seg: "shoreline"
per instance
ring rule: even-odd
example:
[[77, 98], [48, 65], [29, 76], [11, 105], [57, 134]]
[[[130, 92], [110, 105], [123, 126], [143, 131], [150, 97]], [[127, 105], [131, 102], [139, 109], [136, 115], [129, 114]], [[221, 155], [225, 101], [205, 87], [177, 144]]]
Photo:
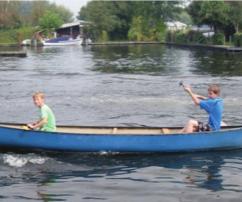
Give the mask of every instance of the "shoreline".
[[27, 57], [27, 53], [24, 51], [0, 51], [0, 57]]
[[15, 45], [15, 43], [11, 44], [4, 43], [0, 43], [0, 47], [20, 47], [20, 45], [16, 43]]
[[187, 48], [200, 48], [210, 50], [217, 50], [231, 52], [242, 52], [242, 47], [229, 46], [225, 45], [211, 45], [195, 44], [180, 44], [169, 42], [165, 42], [162, 44], [168, 45], [166, 46], [171, 46]]
[[242, 52], [242, 47], [229, 46], [223, 45], [212, 45], [194, 44], [181, 44], [169, 42], [154, 42], [156, 41], [148, 42], [138, 42], [129, 41], [125, 42], [111, 42], [93, 43], [89, 43], [86, 45], [95, 46], [102, 46], [119, 45], [137, 45], [154, 44], [161, 44], [169, 46], [179, 47], [184, 48], [201, 48], [211, 50], [217, 50], [229, 52]]
[[[95, 42], [84, 44], [82, 45], [85, 46], [105, 46], [120, 45], [118, 46], [127, 45], [139, 45], [154, 44], [161, 45], [159, 44], [170, 46], [185, 48], [199, 48], [211, 50], [217, 50], [229, 52], [242, 52], [242, 47], [238, 47], [225, 45], [213, 45], [195, 44], [180, 44], [171, 42], [167, 42], [149, 41], [110, 41], [108, 42]], [[0, 43], [0, 48], [3, 47], [22, 47], [22, 45], [16, 44], [6, 44]]]

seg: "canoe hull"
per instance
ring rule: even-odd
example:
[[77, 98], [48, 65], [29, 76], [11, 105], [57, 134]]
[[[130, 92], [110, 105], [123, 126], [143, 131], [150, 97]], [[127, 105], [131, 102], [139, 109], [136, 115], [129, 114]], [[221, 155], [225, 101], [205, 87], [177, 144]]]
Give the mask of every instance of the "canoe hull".
[[242, 148], [242, 128], [228, 130], [217, 132], [196, 133], [188, 134], [172, 134], [164, 135], [150, 134], [108, 134], [82, 134], [50, 132], [31, 131], [4, 127], [0, 127], [0, 148], [11, 148], [29, 150], [40, 150], [57, 151], [98, 152], [102, 151], [113, 152], [160, 152], [164, 153], [175, 152], [183, 152], [204, 151], [213, 150], [236, 149]]

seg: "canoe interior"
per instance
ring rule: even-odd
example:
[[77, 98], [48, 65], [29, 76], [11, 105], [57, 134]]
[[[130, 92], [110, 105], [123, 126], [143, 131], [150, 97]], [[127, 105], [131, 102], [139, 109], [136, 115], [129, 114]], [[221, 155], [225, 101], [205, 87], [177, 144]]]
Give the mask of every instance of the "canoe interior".
[[[172, 134], [178, 133], [181, 129], [181, 127], [114, 127], [108, 126], [104, 127], [100, 126], [65, 126], [59, 125], [61, 126], [57, 126], [57, 132], [65, 133], [84, 134], [138, 134], [142, 135], [147, 134], [151, 135]], [[5, 127], [19, 129], [23, 129], [24, 124], [16, 123], [18, 124], [4, 123], [0, 123], [0, 127]], [[236, 128], [241, 128], [242, 126], [226, 126], [221, 128], [223, 129], [221, 130], [226, 130]]]

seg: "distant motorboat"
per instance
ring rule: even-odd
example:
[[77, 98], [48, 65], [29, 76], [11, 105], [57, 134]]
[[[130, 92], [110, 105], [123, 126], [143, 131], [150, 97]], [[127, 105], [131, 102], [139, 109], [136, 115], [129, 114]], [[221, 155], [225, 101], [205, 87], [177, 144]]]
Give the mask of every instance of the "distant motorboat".
[[[26, 46], [56, 46], [77, 45], [87, 45], [91, 43], [91, 41], [87, 35], [84, 30], [84, 27], [89, 25], [92, 23], [85, 21], [75, 21], [77, 22], [66, 23], [57, 28], [52, 32], [50, 34], [49, 30], [45, 29], [40, 30], [35, 32], [32, 36], [31, 39], [26, 39], [22, 41], [21, 45]], [[50, 36], [51, 35], [54, 37], [50, 38], [45, 38], [46, 36]]]
[[75, 39], [69, 36], [61, 36], [63, 37], [58, 37], [50, 39], [44, 40], [42, 40], [43, 45], [46, 46], [57, 46], [74, 45], [81, 45], [82, 43], [82, 39], [79, 37], [75, 38]]

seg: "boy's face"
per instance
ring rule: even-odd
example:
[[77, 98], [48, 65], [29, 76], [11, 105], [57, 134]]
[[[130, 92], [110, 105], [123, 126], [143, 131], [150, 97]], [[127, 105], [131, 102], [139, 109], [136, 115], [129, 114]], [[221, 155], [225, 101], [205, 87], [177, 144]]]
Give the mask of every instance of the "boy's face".
[[212, 99], [216, 98], [218, 95], [213, 92], [214, 91], [208, 90], [208, 97]]
[[39, 96], [35, 96], [34, 98], [33, 96], [33, 101], [36, 106], [39, 107], [43, 106], [44, 102], [44, 99], [43, 98]]

